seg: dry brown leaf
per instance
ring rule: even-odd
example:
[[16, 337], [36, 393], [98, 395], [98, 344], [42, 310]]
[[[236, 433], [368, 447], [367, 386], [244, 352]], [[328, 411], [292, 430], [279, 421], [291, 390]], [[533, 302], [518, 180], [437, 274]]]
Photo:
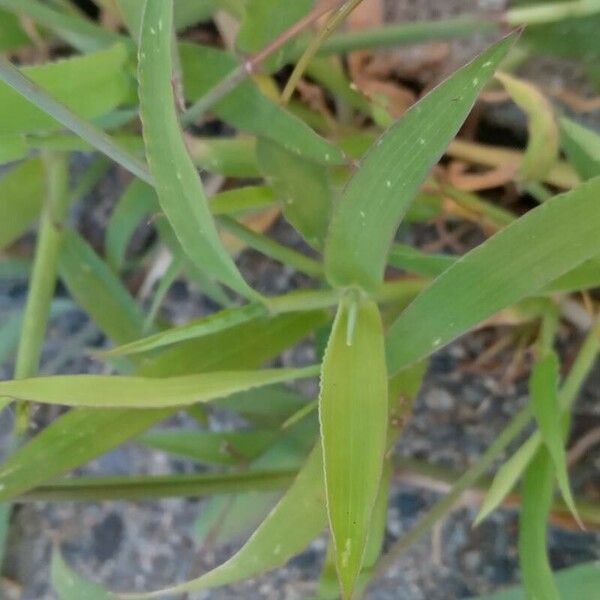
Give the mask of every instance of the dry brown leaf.
[[[239, 221], [244, 225], [253, 231], [259, 233], [263, 233], [269, 229], [274, 223], [280, 214], [279, 208], [273, 208], [261, 212], [244, 217]], [[245, 243], [239, 240], [233, 235], [228, 232], [222, 231], [221, 238], [224, 245], [232, 254], [237, 255], [243, 251], [247, 246]]]

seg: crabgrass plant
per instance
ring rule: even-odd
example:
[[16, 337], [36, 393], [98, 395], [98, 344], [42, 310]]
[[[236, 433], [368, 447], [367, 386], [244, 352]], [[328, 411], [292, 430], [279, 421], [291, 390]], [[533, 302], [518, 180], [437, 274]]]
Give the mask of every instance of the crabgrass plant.
[[[529, 3], [499, 15], [388, 27], [358, 34], [332, 31], [359, 2], [315, 2], [126, 0], [98, 3], [118, 28], [103, 28], [66, 1], [0, 0], [0, 49], [17, 57], [32, 42], [41, 52], [60, 43], [74, 49], [67, 58], [26, 66], [0, 60], [0, 159], [7, 165], [0, 178], [1, 277], [30, 277], [26, 307], [0, 328], [2, 359], [17, 351], [13, 380], [0, 382], [2, 406], [16, 406], [14, 450], [0, 468], [0, 499], [6, 524], [11, 503], [214, 496], [198, 527], [217, 539], [229, 539], [227, 531], [256, 530], [236, 554], [211, 571], [163, 590], [115, 595], [73, 573], [56, 551], [51, 571], [60, 598], [160, 598], [226, 585], [281, 566], [328, 530], [329, 547], [317, 598], [359, 598], [369, 584], [458, 503], [464, 492], [484, 485], [480, 523], [521, 484], [520, 555], [522, 582], [528, 598], [585, 600], [600, 584], [599, 571], [591, 564], [553, 575], [546, 550], [546, 525], [553, 510], [582, 524], [599, 525], [599, 509], [572, 496], [565, 449], [572, 407], [600, 348], [600, 331], [587, 290], [600, 285], [600, 136], [559, 114], [538, 88], [500, 69], [513, 47], [529, 53], [559, 25], [578, 31], [582, 61], [597, 41], [589, 22], [598, 22], [599, 2]], [[530, 398], [473, 466], [450, 482], [449, 492], [381, 556], [390, 484], [398, 468], [448, 478], [448, 473], [418, 461], [400, 461], [393, 453], [432, 354], [492, 317], [533, 334], [534, 365], [529, 382]], [[349, 50], [468, 35], [474, 31], [496, 32], [499, 40], [428, 93], [394, 123], [383, 102], [362, 96], [349, 82], [338, 56]], [[53, 296], [57, 280], [115, 346], [96, 355], [114, 375], [52, 375], [90, 339], [78, 336], [40, 377], [40, 357], [48, 322], [66, 308]], [[529, 143], [524, 151], [511, 151], [454, 138], [487, 85], [501, 85], [528, 118]], [[211, 467], [195, 475], [62, 478], [66, 473], [131, 439]], [[110, 159], [132, 175], [107, 226], [104, 252], [98, 253], [70, 226], [69, 211], [105, 173]], [[484, 169], [506, 169], [515, 188], [540, 202], [520, 216], [431, 172], [444, 154]], [[430, 254], [394, 242], [401, 222], [466, 220], [481, 226], [488, 239], [460, 256]], [[267, 297], [252, 288], [236, 264], [235, 255], [247, 246], [313, 279], [311, 289]], [[165, 295], [177, 277], [185, 277], [221, 308], [209, 316], [173, 327], [157, 316]], [[561, 365], [555, 342], [559, 328], [579, 302], [576, 292], [588, 298], [583, 343], [568, 369]], [[221, 10], [237, 23], [227, 49], [189, 41], [177, 32], [210, 19]], [[344, 116], [338, 124], [301, 104], [292, 92], [305, 71], [328, 92]], [[159, 247], [168, 261], [148, 312], [131, 294], [128, 282], [145, 269]], [[264, 369], [264, 364], [313, 333], [323, 343], [313, 366]], [[279, 214], [304, 238], [310, 254], [283, 245], [266, 235], [266, 226]], [[141, 260], [126, 254], [133, 231], [152, 214], [158, 239]], [[225, 433], [212, 431], [205, 425], [214, 406], [236, 411], [249, 423], [246, 429]], [[182, 129], [210, 114], [239, 133], [229, 138], [199, 137]], [[31, 403], [71, 407], [34, 436], [28, 428]], [[151, 429], [178, 411], [187, 411], [204, 425], [198, 429]], [[37, 244], [32, 259], [17, 258], [11, 247], [38, 220]], [[68, 179], [69, 154], [81, 151], [96, 153], [74, 187]], [[284, 385], [290, 381], [320, 377], [320, 394], [314, 401]], [[282, 102], [267, 75], [296, 64]], [[207, 192], [198, 169], [228, 182], [227, 191]], [[532, 422], [536, 429], [511, 457], [504, 454]], [[491, 482], [483, 482], [500, 457], [506, 459]], [[523, 37], [501, 29], [530, 24]], [[309, 31], [321, 16], [326, 18], [316, 36]]]

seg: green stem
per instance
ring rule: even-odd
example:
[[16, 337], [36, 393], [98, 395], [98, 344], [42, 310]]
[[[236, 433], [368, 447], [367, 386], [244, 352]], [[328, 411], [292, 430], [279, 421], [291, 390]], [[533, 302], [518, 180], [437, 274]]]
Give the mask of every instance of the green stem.
[[392, 545], [387, 554], [382, 557], [375, 571], [375, 578], [382, 576], [398, 557], [411, 547], [419, 538], [427, 532], [454, 507], [465, 491], [474, 486], [493, 464], [497, 458], [506, 448], [521, 432], [531, 419], [531, 409], [525, 408], [515, 415], [509, 424], [500, 434], [478, 461], [461, 476], [456, 482], [449, 493], [436, 503], [430, 511], [418, 521], [410, 531]]
[[230, 217], [222, 216], [217, 220], [223, 227], [237, 238], [242, 241], [250, 247], [282, 263], [290, 266], [303, 273], [312, 277], [322, 277], [323, 273], [322, 265], [318, 262], [292, 249], [286, 247], [278, 243], [264, 235], [253, 231]]
[[348, 0], [345, 4], [330, 16], [326, 21], [324, 25], [310, 43], [298, 61], [293, 70], [291, 75], [286, 84], [281, 96], [281, 103], [285, 105], [289, 102], [299, 81], [306, 70], [309, 64], [324, 43], [346, 18], [363, 0]]
[[[57, 264], [62, 236], [62, 229], [69, 205], [68, 182], [68, 165], [65, 155], [50, 153], [43, 156], [47, 175], [48, 196], [41, 220], [39, 234], [33, 265], [30, 285], [16, 359], [14, 379], [31, 377], [37, 374], [52, 300], [56, 283]], [[29, 418], [29, 404], [22, 403], [17, 406], [17, 415], [15, 430], [18, 438], [23, 436], [27, 431]]]
[[571, 0], [563, 2], [547, 2], [533, 6], [512, 9], [507, 11], [504, 20], [509, 26], [528, 25], [536, 25], [555, 22], [572, 18], [579, 18], [592, 15], [600, 12], [600, 0]]
[[347, 32], [334, 35], [321, 46], [318, 54], [325, 55], [343, 53], [359, 50], [408, 45], [434, 40], [440, 40], [471, 36], [477, 32], [491, 32], [496, 31], [500, 28], [494, 21], [472, 16], [461, 16], [438, 21], [419, 22], [390, 25], [365, 31]]

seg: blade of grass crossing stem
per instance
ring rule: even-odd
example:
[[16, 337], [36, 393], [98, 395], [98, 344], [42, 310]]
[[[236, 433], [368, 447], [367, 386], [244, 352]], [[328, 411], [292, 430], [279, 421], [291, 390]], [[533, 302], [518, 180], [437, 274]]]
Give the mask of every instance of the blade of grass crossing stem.
[[[9, 499], [83, 464], [134, 437], [174, 413], [177, 409], [162, 410], [116, 409], [75, 409], [61, 416], [11, 456], [0, 468], [0, 501]], [[328, 320], [324, 311], [260, 319], [223, 332], [183, 344], [143, 364], [140, 368], [147, 377], [164, 377], [175, 374], [187, 374], [226, 369], [250, 369], [258, 367], [301, 339]], [[214, 348], [226, 348], [228, 352], [215, 352]]]
[[312, 452], [293, 483], [282, 498], [240, 551], [223, 564], [197, 579], [162, 590], [146, 594], [131, 594], [123, 597], [131, 600], [143, 600], [208, 589], [224, 585], [250, 577], [285, 564], [290, 558], [300, 552], [324, 529], [327, 520], [323, 485], [321, 452], [318, 445]]
[[[381, 318], [376, 304], [370, 301], [361, 302], [356, 298], [345, 298], [340, 303], [323, 361], [319, 407], [329, 522], [336, 549], [336, 565], [344, 598], [351, 598], [362, 563], [373, 509], [377, 496], [382, 472], [387, 430], [388, 407], [387, 386]], [[351, 344], [348, 343], [348, 328], [354, 313], [356, 318]]]
[[547, 527], [554, 491], [555, 474], [552, 460], [546, 448], [541, 447], [525, 473], [522, 489], [522, 501], [519, 530], [519, 559], [524, 587], [528, 598], [548, 600], [560, 600], [560, 595], [553, 577], [547, 552]]
[[[63, 237], [63, 223], [69, 207], [69, 191], [67, 156], [55, 153], [47, 153], [43, 158], [46, 177], [47, 194], [41, 220], [20, 339], [15, 362], [15, 380], [35, 376], [38, 372], [52, 299], [56, 285], [58, 260]], [[19, 404], [17, 408], [17, 415], [15, 423], [15, 430], [18, 436], [25, 435], [29, 424], [29, 404]]]
[[560, 408], [558, 398], [558, 387], [560, 363], [558, 357], [555, 352], [550, 352], [535, 365], [530, 380], [529, 385], [534, 414], [545, 446], [553, 463], [560, 491], [567, 506], [577, 521], [581, 525], [570, 486], [567, 465], [567, 461], [563, 438]]
[[600, 212], [596, 210], [600, 184], [600, 178], [595, 178], [566, 193], [555, 197], [531, 211], [462, 257], [426, 288], [392, 325], [387, 337], [387, 349], [388, 367], [391, 374], [439, 349], [498, 311], [537, 291], [566, 272], [598, 254], [597, 232], [600, 225]]
[[600, 135], [596, 132], [582, 126], [576, 122], [565, 117], [560, 119], [561, 139], [562, 146], [570, 162], [582, 179], [586, 180], [594, 177], [600, 175]]
[[146, 0], [141, 37], [139, 57], [139, 79], [140, 109], [148, 161], [153, 176], [161, 207], [172, 226], [184, 250], [194, 262], [202, 266], [216, 278], [244, 296], [255, 297], [259, 296], [246, 283], [219, 239], [219, 235], [211, 215], [199, 176], [186, 149], [181, 128], [178, 120], [172, 83], [173, 71], [173, 0]]
[[528, 144], [520, 168], [520, 176], [525, 181], [542, 181], [558, 160], [559, 150], [559, 131], [552, 104], [536, 86], [505, 73], [499, 73], [495, 76], [502, 84], [514, 102], [526, 114], [528, 121]]
[[116, 597], [105, 590], [99, 585], [85, 579], [67, 565], [64, 560], [58, 548], [55, 548], [52, 555], [51, 572], [52, 585], [60, 600], [116, 600]]
[[25, 75], [7, 60], [0, 56], [0, 79], [11, 87], [35, 106], [81, 138], [134, 175], [147, 183], [152, 183], [152, 178], [145, 164], [96, 125], [85, 120], [63, 103], [57, 100]]
[[382, 281], [387, 255], [396, 229], [430, 170], [439, 159], [469, 113], [479, 93], [515, 41], [514, 33], [488, 49], [472, 62], [461, 69], [417, 103], [375, 143], [362, 160], [358, 169], [345, 188], [341, 201], [335, 206], [326, 244], [325, 256], [327, 276], [332, 285], [341, 287], [358, 286], [369, 292], [377, 290]]
[[[54, 62], [22, 68], [20, 73], [42, 88], [48, 94], [80, 117], [89, 119], [101, 116], [118, 107], [127, 97], [130, 90], [130, 85], [125, 69], [128, 58], [127, 50], [123, 45], [117, 44], [105, 50]], [[12, 88], [10, 81], [0, 84], [0, 105], [2, 109], [0, 116], [0, 135], [36, 132], [48, 132], [60, 129], [60, 124], [41, 107], [33, 106], [31, 97], [25, 98]]]
[[308, 367], [299, 369], [273, 369], [250, 371], [221, 371], [196, 375], [159, 379], [136, 377], [81, 375], [45, 377], [0, 382], [0, 393], [21, 400], [29, 400], [42, 403], [93, 408], [148, 408], [155, 409], [190, 405], [201, 402], [207, 402], [213, 399], [249, 389], [300, 378], [310, 377], [318, 374], [318, 367]]

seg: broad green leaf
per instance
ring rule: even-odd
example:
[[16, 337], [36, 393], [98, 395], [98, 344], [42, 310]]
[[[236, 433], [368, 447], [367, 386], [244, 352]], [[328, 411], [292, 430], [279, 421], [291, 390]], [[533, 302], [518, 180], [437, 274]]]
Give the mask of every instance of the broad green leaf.
[[526, 114], [528, 121], [528, 145], [522, 162], [520, 166], [520, 176], [526, 181], [536, 181], [543, 180], [557, 161], [559, 152], [559, 130], [552, 105], [536, 86], [526, 81], [521, 80], [506, 73], [498, 73], [496, 76], [500, 81], [517, 106]]
[[[357, 299], [344, 299], [340, 304], [323, 361], [319, 407], [329, 522], [336, 549], [336, 565], [344, 598], [351, 598], [362, 563], [373, 510], [380, 484], [386, 440], [388, 412], [388, 398], [382, 324], [377, 305], [369, 300], [356, 305]], [[354, 327], [351, 343], [347, 336]]]
[[124, 267], [127, 248], [133, 234], [145, 216], [158, 209], [158, 201], [154, 189], [145, 183], [135, 179], [129, 185], [120, 198], [110, 217], [106, 232], [106, 253], [108, 262], [115, 271], [119, 271]]
[[539, 290], [571, 269], [598, 254], [597, 230], [600, 225], [600, 213], [597, 209], [597, 199], [600, 192], [600, 178], [595, 178], [562, 195], [557, 196], [531, 211], [462, 257], [423, 291], [391, 327], [387, 339], [388, 367], [391, 373], [434, 352], [496, 312]]
[[58, 600], [115, 600], [115, 596], [106, 591], [99, 585], [91, 582], [83, 578], [66, 564], [59, 550], [55, 548], [52, 555], [51, 574], [52, 584], [55, 591], [58, 595]]
[[123, 343], [139, 337], [143, 329], [144, 317], [142, 310], [104, 261], [100, 259], [88, 244], [74, 232], [65, 232], [61, 250], [59, 269], [60, 276], [75, 300], [91, 317], [104, 333], [118, 343]]
[[181, 326], [168, 329], [164, 331], [102, 353], [104, 357], [109, 357], [140, 353], [184, 341], [197, 338], [228, 329], [268, 314], [267, 309], [261, 304], [250, 304], [245, 306], [224, 310], [210, 316], [195, 320]]
[[194, 580], [148, 594], [133, 594], [129, 596], [130, 600], [142, 600], [208, 589], [224, 585], [255, 576], [263, 572], [283, 565], [292, 557], [303, 550], [311, 540], [320, 534], [326, 524], [326, 516], [322, 472], [321, 452], [317, 445], [297, 477], [283, 497], [243, 547], [232, 558], [213, 570]]
[[73, 477], [51, 482], [28, 491], [18, 499], [22, 501], [36, 501], [57, 502], [74, 501], [78, 502], [108, 500], [138, 501], [144, 499], [178, 497], [192, 497], [211, 496], [217, 494], [235, 494], [252, 490], [265, 491], [280, 490], [290, 484], [298, 470], [278, 469], [267, 471], [214, 472], [186, 475], [96, 477]]
[[43, 165], [40, 159], [32, 159], [14, 167], [0, 177], [0, 248], [4, 248], [14, 242], [30, 228], [34, 220], [39, 216], [45, 193], [45, 186]]
[[526, 471], [522, 487], [522, 499], [519, 526], [519, 559], [523, 584], [529, 598], [539, 598], [545, 600], [560, 600], [560, 596], [552, 574], [547, 551], [547, 526], [553, 498], [555, 474], [552, 460], [546, 448], [540, 448]]
[[[316, 134], [309, 126], [277, 104], [264, 97], [252, 81], [246, 80], [239, 85], [213, 108], [217, 116], [237, 129], [264, 137], [280, 144], [289, 151], [319, 163], [335, 165], [344, 163], [344, 156], [336, 147]], [[238, 66], [238, 61], [234, 56], [217, 49], [183, 42], [179, 46], [186, 99], [193, 102], [204, 94]]]
[[140, 437], [136, 441], [146, 446], [195, 460], [203, 463], [233, 465], [246, 462], [255, 458], [269, 447], [278, 437], [278, 433], [268, 430], [240, 432], [215, 432], [184, 430], [161, 430], [154, 432], [147, 433]]
[[552, 282], [545, 287], [545, 291], [554, 292], [571, 292], [600, 287], [600, 257], [596, 257], [583, 263]]
[[84, 375], [58, 376], [24, 379], [0, 382], [0, 396], [5, 396], [20, 400], [27, 400], [41, 403], [92, 408], [121, 408], [156, 409], [189, 405], [210, 400], [255, 387], [312, 376], [318, 372], [313, 366], [301, 369], [274, 369], [250, 371], [219, 371], [195, 375], [157, 379], [140, 377]]
[[333, 200], [333, 195], [327, 170], [324, 166], [308, 161], [286, 150], [279, 145], [266, 139], [259, 139], [257, 147], [257, 155], [260, 167], [267, 181], [275, 189], [285, 217], [306, 240], [309, 244], [316, 248], [321, 248], [326, 236]]
[[[248, 0], [246, 7], [246, 13], [237, 37], [237, 48], [245, 53], [254, 54], [263, 49], [273, 40], [307, 14], [314, 4], [314, 0], [296, 0], [292, 2], [273, 3], [272, 0]], [[272, 55], [265, 62], [265, 66], [269, 71], [279, 69], [286, 60], [292, 42], [285, 45]]]
[[[126, 99], [131, 88], [130, 83], [126, 75], [127, 51], [123, 45], [118, 44], [107, 49], [76, 57], [36, 66], [24, 67], [21, 72], [35, 82], [80, 117], [91, 118], [105, 114], [113, 109]], [[41, 131], [54, 131], [61, 128], [60, 124], [7, 85], [0, 82], [0, 135], [14, 134]]]
[[221, 242], [209, 209], [200, 178], [187, 151], [178, 119], [172, 82], [173, 72], [172, 42], [173, 0], [146, 0], [139, 55], [139, 82], [140, 110], [149, 167], [155, 181], [160, 204], [185, 252], [193, 262], [201, 266], [223, 283], [245, 296], [258, 296], [248, 286]]
[[[13, 497], [81, 465], [141, 433], [172, 414], [176, 410], [104, 409], [75, 409], [61, 416], [10, 457], [0, 469], [0, 500]], [[323, 312], [285, 315], [271, 319], [259, 319], [228, 331], [183, 344], [144, 364], [141, 369], [145, 375], [154, 377], [238, 368], [256, 368], [298, 341], [327, 320], [327, 314]], [[227, 352], [215, 352], [215, 348], [227, 348]], [[269, 398], [269, 388], [265, 388], [265, 399]], [[227, 407], [227, 399], [218, 401]]]
[[25, 136], [21, 134], [0, 135], [0, 165], [2, 165], [26, 158], [29, 148]]
[[387, 255], [394, 235], [401, 220], [433, 165], [437, 162], [467, 116], [482, 88], [492, 76], [496, 68], [515, 40], [514, 33], [488, 49], [472, 62], [461, 69], [417, 103], [379, 139], [362, 160], [358, 169], [345, 188], [341, 200], [334, 209], [326, 245], [325, 255], [327, 276], [332, 285], [340, 287], [357, 286], [369, 292], [377, 290], [382, 282]]
[[4, 10], [0, 10], [0, 52], [4, 52], [16, 49], [22, 46], [27, 45], [30, 41], [27, 35], [23, 30], [16, 16]]
[[[555, 572], [555, 580], [562, 600], [596, 600], [597, 591], [600, 587], [600, 567], [595, 563], [586, 563], [573, 567]], [[521, 587], [483, 597], [474, 598], [471, 600], [527, 600], [525, 593]]]
[[567, 463], [562, 426], [561, 412], [558, 397], [558, 387], [560, 366], [559, 359], [555, 352], [550, 352], [535, 365], [529, 383], [533, 410], [543, 442], [553, 462], [559, 488], [567, 506], [578, 522], [579, 518], [569, 482]]
[[562, 146], [569, 160], [583, 181], [594, 177], [600, 175], [600, 135], [596, 132], [588, 128], [582, 126], [576, 122], [563, 116], [560, 120], [561, 138]]

